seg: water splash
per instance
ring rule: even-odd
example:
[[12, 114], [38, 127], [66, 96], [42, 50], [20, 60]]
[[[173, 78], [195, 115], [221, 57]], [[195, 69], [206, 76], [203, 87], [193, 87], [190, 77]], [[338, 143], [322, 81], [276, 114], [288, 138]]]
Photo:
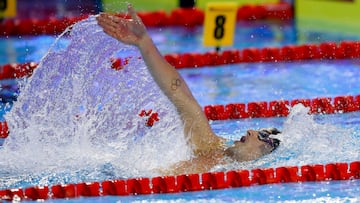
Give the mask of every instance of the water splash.
[[[142, 176], [156, 174], [155, 169], [165, 167], [180, 160], [186, 159], [191, 155], [184, 139], [182, 125], [174, 107], [162, 93], [151, 77], [143, 61], [135, 55], [124, 69], [117, 71], [111, 68], [110, 58], [118, 54], [131, 52], [140, 55], [134, 48], [122, 44], [103, 33], [93, 15], [87, 19], [73, 26], [69, 36], [70, 42], [68, 46], [54, 50], [50, 50], [42, 60], [31, 78], [26, 81], [16, 102], [10, 112], [5, 116], [10, 128], [10, 135], [0, 151], [0, 172], [4, 177], [11, 173], [11, 179], [21, 181], [39, 179], [37, 183], [62, 182], [100, 180], [106, 178]], [[160, 121], [150, 128], [145, 126], [145, 119], [137, 115], [143, 109], [152, 109], [159, 113]], [[3, 178], [3, 185], [14, 183]]]
[[[43, 59], [31, 78], [25, 82], [17, 101], [10, 112], [6, 116], [11, 132], [0, 152], [0, 186], [4, 188], [37, 184], [43, 185], [47, 184], [102, 180], [109, 178], [123, 178], [139, 176], [150, 176], [156, 174], [153, 169], [165, 167], [180, 160], [190, 158], [189, 150], [182, 135], [183, 131], [179, 118], [173, 106], [161, 92], [150, 76], [142, 60], [136, 58], [137, 51], [133, 48], [122, 44], [104, 34], [96, 24], [94, 16], [74, 26], [68, 38], [70, 42], [67, 46], [51, 50]], [[352, 131], [327, 124], [318, 124], [312, 116], [307, 114], [308, 110], [301, 106], [295, 106], [282, 127], [283, 132], [280, 137], [282, 144], [274, 153], [255, 161], [235, 164], [231, 166], [225, 166], [225, 170], [244, 168], [271, 167], [359, 160], [358, 146], [360, 141], [354, 137]], [[135, 56], [123, 70], [117, 71], [110, 68], [110, 58], [116, 55], [131, 52]], [[145, 120], [137, 115], [143, 109], [153, 109], [159, 113], [160, 121], [151, 128], [144, 126]], [[57, 42], [53, 45], [58, 46]]]
[[[286, 118], [272, 118], [256, 124], [260, 127], [258, 128], [267, 127], [267, 123], [281, 123], [282, 126], [276, 126], [283, 132], [275, 137], [280, 139], [281, 143], [277, 150], [259, 159], [253, 161], [238, 163], [235, 162], [230, 164], [218, 166], [213, 169], [215, 171], [239, 169], [244, 169], [248, 170], [256, 168], [273, 168], [285, 166], [299, 166], [311, 164], [323, 164], [339, 162], [352, 162], [360, 159], [360, 155], [358, 147], [360, 144], [360, 136], [359, 131], [352, 128], [345, 128], [332, 122], [333, 117], [325, 114], [322, 122], [319, 121], [319, 115], [308, 114], [309, 108], [299, 104], [291, 108], [290, 114]], [[246, 127], [251, 126], [255, 126], [254, 123], [243, 123]], [[277, 119], [276, 122], [269, 120]], [[243, 135], [239, 133], [237, 136]], [[238, 126], [233, 127], [238, 129]], [[343, 114], [342, 118], [345, 118]]]
[[358, 147], [360, 143], [360, 139], [354, 135], [356, 135], [355, 129], [341, 127], [341, 126], [330, 123], [320, 123], [315, 117], [315, 115], [308, 114], [310, 108], [306, 108], [302, 105], [295, 105], [292, 109], [284, 124], [283, 131], [284, 140], [283, 143], [283, 147], [279, 152], [280, 156], [278, 160], [278, 164], [304, 165], [308, 164], [338, 162], [349, 162], [357, 160], [360, 158], [357, 145]]

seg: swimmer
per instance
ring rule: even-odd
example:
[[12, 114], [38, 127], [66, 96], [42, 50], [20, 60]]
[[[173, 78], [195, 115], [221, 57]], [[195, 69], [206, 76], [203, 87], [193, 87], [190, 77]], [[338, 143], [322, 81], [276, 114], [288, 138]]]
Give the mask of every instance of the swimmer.
[[275, 128], [257, 130], [248, 130], [247, 133], [238, 140], [231, 143], [227, 140], [217, 135], [213, 132], [206, 116], [201, 107], [194, 97], [181, 75], [164, 59], [148, 34], [145, 26], [137, 15], [133, 7], [129, 4], [128, 9], [131, 18], [127, 19], [110, 14], [102, 13], [97, 16], [98, 25], [102, 27], [105, 33], [125, 44], [136, 46], [139, 50], [151, 75], [163, 92], [175, 106], [182, 120], [184, 127], [184, 135], [189, 145], [193, 151], [193, 158], [187, 161], [183, 161], [166, 170], [161, 170], [165, 174], [170, 174], [201, 173], [206, 172], [218, 164], [225, 164], [227, 160], [240, 162], [254, 160], [272, 152], [279, 146], [280, 142], [277, 138], [270, 138], [270, 135], [281, 133]]

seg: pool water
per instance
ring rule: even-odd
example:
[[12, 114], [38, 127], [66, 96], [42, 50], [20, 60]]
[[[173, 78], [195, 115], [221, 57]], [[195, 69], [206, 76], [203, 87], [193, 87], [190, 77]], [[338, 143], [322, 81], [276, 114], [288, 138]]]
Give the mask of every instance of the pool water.
[[[129, 54], [139, 54], [133, 49], [117, 44], [99, 32], [92, 20], [80, 25], [89, 28], [75, 32], [73, 40], [84, 35], [88, 43], [84, 44], [81, 40], [70, 41], [68, 37], [61, 38], [31, 79], [20, 82], [25, 85], [6, 118], [13, 128], [8, 143], [2, 149], [0, 188], [26, 187], [33, 185], [47, 185], [85, 181], [99, 181], [110, 179], [157, 175], [148, 171], [149, 165], [154, 168], [172, 163], [173, 159], [178, 160], [188, 157], [188, 152], [182, 139], [177, 136], [181, 131], [176, 113], [156, 87], [150, 78], [142, 61], [134, 59], [120, 74], [108, 68], [109, 64], [105, 59], [113, 53], [120, 55]], [[311, 61], [291, 63], [258, 63], [180, 70], [182, 74], [202, 106], [211, 104], [244, 103], [252, 101], [290, 100], [297, 98], [312, 98], [320, 96], [357, 95], [359, 89], [359, 60], [342, 60], [340, 61]], [[324, 164], [334, 162], [348, 162], [359, 160], [360, 128], [360, 112], [329, 115], [307, 115], [307, 109], [301, 106], [296, 106], [287, 118], [246, 119], [221, 121], [212, 121], [211, 126], [218, 135], [237, 140], [248, 128], [276, 127], [284, 131], [279, 137], [282, 141], [281, 147], [273, 153], [261, 159], [245, 163], [237, 163], [218, 166], [212, 171], [219, 171], [235, 169], [246, 169], [313, 164]], [[82, 198], [71, 200], [78, 202], [113, 202], [117, 201], [162, 202], [197, 202], [298, 201], [302, 202], [327, 201], [355, 202], [359, 197], [359, 180], [312, 183], [267, 185], [232, 189], [159, 195], [119, 197]], [[257, 25], [246, 32], [245, 36], [260, 40], [251, 45], [261, 46], [280, 45], [298, 43], [292, 38], [275, 36], [287, 36], [294, 30], [286, 27]], [[43, 41], [40, 36], [32, 41], [12, 39], [14, 44], [19, 42], [21, 49], [29, 46], [25, 43], [32, 43], [33, 49], [25, 50], [25, 56], [13, 54], [12, 60], [39, 60], [47, 50], [43, 51], [45, 44], [37, 48], [36, 40]], [[141, 125], [142, 120], [137, 115], [139, 108], [152, 108], [160, 113], [161, 122], [149, 129]], [[284, 32], [277, 35], [272, 32], [260, 32], [265, 36], [249, 35], [253, 30], [269, 28]], [[11, 101], [11, 92], [17, 91], [15, 81], [1, 81], [9, 87], [5, 93]], [[185, 43], [174, 47], [189, 48], [194, 42], [182, 39], [181, 35], [176, 41]], [[166, 39], [167, 34], [154, 37], [156, 42], [160, 44]], [[125, 118], [138, 125], [137, 129], [129, 128], [129, 122], [121, 122]], [[177, 29], [173, 30], [165, 28], [160, 33], [170, 33], [176, 37]], [[185, 39], [190, 39], [189, 30], [185, 30]], [[60, 202], [66, 200], [49, 200], [49, 202]], [[170, 52], [178, 52], [174, 49], [165, 48]], [[194, 28], [194, 33], [199, 33], [199, 28]], [[200, 38], [195, 38], [200, 47]], [[270, 43], [267, 37], [275, 40]], [[116, 45], [122, 48], [117, 52]], [[153, 35], [157, 30], [150, 30]], [[112, 46], [102, 46], [111, 43]], [[199, 53], [205, 49], [199, 48]]]
[[331, 97], [335, 97], [339, 95], [358, 95], [360, 89], [359, 76], [360, 60], [354, 60], [312, 61], [294, 62], [288, 63], [284, 62], [278, 63], [247, 63], [205, 68], [193, 69], [184, 69], [180, 70], [181, 75], [185, 78], [197, 99], [202, 106], [214, 104], [243, 103], [258, 101], [287, 100], [292, 100], [302, 98]]

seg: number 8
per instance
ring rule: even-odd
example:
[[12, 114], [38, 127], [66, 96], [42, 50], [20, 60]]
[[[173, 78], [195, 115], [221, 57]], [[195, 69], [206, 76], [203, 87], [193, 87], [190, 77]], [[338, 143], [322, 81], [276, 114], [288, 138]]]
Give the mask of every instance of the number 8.
[[217, 39], [222, 39], [224, 35], [224, 26], [226, 19], [226, 17], [222, 15], [218, 15], [215, 20], [215, 24], [216, 26], [214, 32], [214, 37]]

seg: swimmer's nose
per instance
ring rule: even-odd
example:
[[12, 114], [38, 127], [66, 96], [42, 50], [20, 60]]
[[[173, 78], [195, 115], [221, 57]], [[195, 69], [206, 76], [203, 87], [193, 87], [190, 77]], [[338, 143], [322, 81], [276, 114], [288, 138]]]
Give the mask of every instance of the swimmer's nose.
[[242, 136], [239, 141], [235, 141], [237, 142], [241, 142], [244, 143], [246, 140], [246, 136]]
[[256, 131], [254, 130], [247, 130], [246, 136], [250, 136], [255, 135]]

